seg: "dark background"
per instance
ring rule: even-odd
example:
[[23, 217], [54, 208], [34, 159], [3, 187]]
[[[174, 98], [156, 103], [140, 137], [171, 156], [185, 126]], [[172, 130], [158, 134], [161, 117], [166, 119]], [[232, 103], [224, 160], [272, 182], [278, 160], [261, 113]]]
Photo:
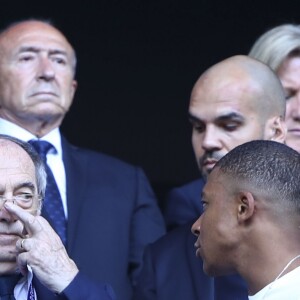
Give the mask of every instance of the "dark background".
[[154, 0], [150, 1], [140, 0], [124, 1], [118, 0], [78, 1], [11, 1], [1, 0], [0, 15], [0, 23], [1, 27], [12, 21], [30, 17], [49, 18], [62, 30], [76, 49], [78, 58], [77, 78], [79, 85], [72, 108], [62, 125], [62, 131], [72, 143], [114, 155], [126, 161], [143, 167], [163, 207], [165, 194], [169, 188], [183, 184], [197, 177], [198, 173], [190, 141], [191, 127], [187, 120], [187, 111], [190, 92], [194, 83], [202, 72], [211, 65], [227, 57], [237, 54], [246, 54], [257, 37], [271, 27], [289, 22], [295, 23], [300, 22], [300, 2], [288, 0], [284, 1], [244, 0], [224, 1], [210, 0]]

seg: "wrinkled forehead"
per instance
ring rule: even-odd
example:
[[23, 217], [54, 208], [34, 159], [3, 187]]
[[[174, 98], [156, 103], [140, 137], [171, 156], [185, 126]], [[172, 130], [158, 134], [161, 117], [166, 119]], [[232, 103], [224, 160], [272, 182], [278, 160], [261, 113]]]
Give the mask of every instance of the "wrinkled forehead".
[[34, 21], [29, 21], [20, 23], [11, 27], [0, 35], [0, 46], [9, 51], [14, 51], [20, 47], [35, 47], [40, 49], [51, 50], [57, 50], [64, 51], [73, 56], [73, 49], [70, 44], [61, 32], [56, 29], [50, 25], [42, 22]]
[[10, 141], [4, 140], [0, 140], [0, 179], [3, 183], [3, 181], [8, 180], [8, 176], [13, 176], [20, 175], [24, 177], [29, 177], [27, 179], [35, 182], [35, 167], [33, 162], [27, 152], [18, 145]]

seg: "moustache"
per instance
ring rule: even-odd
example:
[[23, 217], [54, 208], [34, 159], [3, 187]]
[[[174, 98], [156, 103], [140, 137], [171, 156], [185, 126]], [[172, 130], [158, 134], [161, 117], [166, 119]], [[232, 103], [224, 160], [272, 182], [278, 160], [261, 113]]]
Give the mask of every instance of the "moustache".
[[10, 223], [4, 222], [0, 222], [0, 235], [14, 235], [18, 236], [23, 237], [27, 234], [26, 233], [24, 230], [24, 227], [22, 223], [19, 221], [15, 221], [17, 222]]
[[213, 161], [217, 161], [216, 162], [220, 160], [224, 155], [218, 152], [205, 152], [203, 156], [199, 158], [199, 166], [202, 167], [204, 166], [205, 162], [209, 160]]
[[40, 82], [42, 83], [38, 83], [34, 86], [33, 87], [30, 92], [30, 96], [34, 96], [41, 93], [46, 93], [51, 94], [57, 96], [59, 93], [58, 89], [55, 85], [54, 83], [50, 82]]

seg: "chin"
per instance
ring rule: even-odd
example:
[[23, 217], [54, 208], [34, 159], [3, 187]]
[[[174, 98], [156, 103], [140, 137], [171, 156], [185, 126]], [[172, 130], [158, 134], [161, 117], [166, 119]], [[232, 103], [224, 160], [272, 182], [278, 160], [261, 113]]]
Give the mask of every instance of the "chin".
[[3, 274], [12, 274], [17, 272], [18, 270], [16, 260], [16, 254], [11, 253], [6, 251], [5, 253], [2, 249], [0, 252], [0, 275]]
[[219, 266], [213, 265], [215, 264], [210, 264], [206, 262], [204, 262], [203, 265], [203, 270], [205, 274], [211, 277], [215, 277], [219, 276], [228, 275], [228, 272], [227, 272]]
[[201, 169], [201, 173], [200, 171], [202, 178], [203, 176], [203, 179], [207, 180], [207, 178], [211, 172], [212, 170], [212, 168], [208, 169]]
[[204, 168], [200, 168], [200, 172], [202, 177], [205, 179], [207, 178], [209, 174], [208, 170]]
[[294, 139], [288, 139], [287, 137], [286, 143], [288, 146], [300, 153], [300, 138], [296, 140]]
[[1, 262], [0, 269], [0, 276], [2, 275], [13, 274], [20, 273], [19, 271], [16, 263], [10, 263], [6, 262], [6, 263]]

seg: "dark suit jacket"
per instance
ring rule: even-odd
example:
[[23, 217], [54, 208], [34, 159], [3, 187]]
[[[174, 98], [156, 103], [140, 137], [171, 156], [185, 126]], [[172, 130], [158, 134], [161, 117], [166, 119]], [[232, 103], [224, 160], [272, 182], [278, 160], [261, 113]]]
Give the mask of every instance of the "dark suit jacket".
[[144, 263], [134, 295], [134, 300], [248, 300], [247, 289], [243, 280], [237, 275], [212, 278], [205, 275], [202, 266], [202, 260], [196, 257], [194, 245], [196, 239], [190, 231], [192, 223], [188, 223], [173, 230], [153, 244], [149, 245], [145, 251], [144, 258]]
[[[141, 169], [135, 167], [103, 154], [70, 145], [66, 140], [62, 138], [63, 159], [66, 171], [67, 187], [68, 224], [67, 232], [68, 236], [67, 249], [70, 256], [76, 263], [81, 273], [86, 275], [93, 281], [101, 283], [109, 283], [115, 291], [117, 298], [122, 300], [131, 299], [132, 295], [132, 287], [135, 283], [137, 273], [141, 264], [144, 246], [154, 241], [165, 233], [164, 223], [154, 195], [149, 183]], [[40, 299], [45, 300], [58, 298], [43, 288], [36, 286]], [[80, 291], [80, 284], [76, 287]]]
[[172, 189], [167, 195], [166, 206], [165, 212], [164, 212], [166, 223], [168, 230], [172, 229], [180, 225], [186, 224], [187, 222], [194, 221], [198, 218], [202, 212], [201, 194], [204, 186], [206, 182], [201, 178], [187, 184], [177, 188]]
[[79, 272], [74, 279], [61, 295], [54, 295], [44, 288], [38, 280], [34, 276], [33, 283], [37, 294], [38, 300], [49, 299], [59, 299], [82, 300], [115, 300], [115, 294], [110, 285], [104, 283], [100, 283], [92, 280], [80, 272]]

